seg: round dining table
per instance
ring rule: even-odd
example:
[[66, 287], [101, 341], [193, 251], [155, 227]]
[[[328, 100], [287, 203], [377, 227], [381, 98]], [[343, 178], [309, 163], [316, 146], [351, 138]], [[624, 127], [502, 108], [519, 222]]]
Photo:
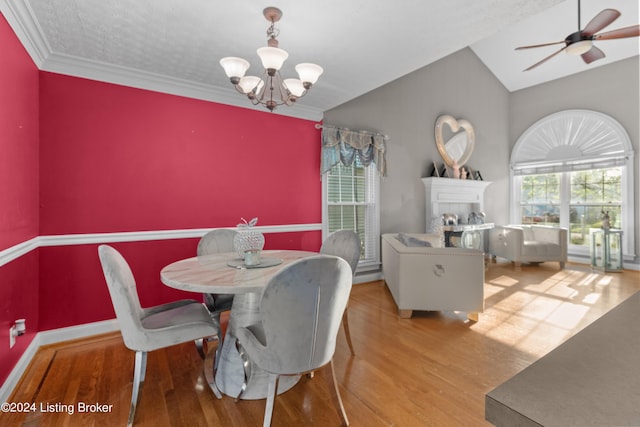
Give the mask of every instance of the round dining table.
[[[268, 374], [253, 364], [249, 370], [245, 371], [244, 365], [246, 357], [241, 356], [236, 345], [235, 331], [240, 327], [252, 325], [260, 321], [259, 305], [263, 289], [274, 275], [299, 259], [319, 255], [315, 252], [291, 250], [266, 250], [261, 253], [261, 263], [253, 266], [246, 266], [243, 260], [234, 252], [220, 253], [194, 257], [178, 261], [168, 265], [162, 269], [160, 274], [162, 283], [172, 288], [191, 292], [217, 294], [235, 294], [223, 345], [215, 362], [215, 386], [223, 393], [234, 398], [239, 395], [245, 380], [245, 372], [251, 373], [242, 394], [241, 399], [261, 399], [267, 396]], [[278, 394], [288, 390], [298, 382], [299, 376], [283, 376], [278, 383]]]

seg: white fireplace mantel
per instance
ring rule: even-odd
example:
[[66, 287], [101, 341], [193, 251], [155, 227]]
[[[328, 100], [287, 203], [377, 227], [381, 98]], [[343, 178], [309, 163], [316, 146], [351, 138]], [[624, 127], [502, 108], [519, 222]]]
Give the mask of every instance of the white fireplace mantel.
[[459, 224], [466, 224], [468, 216], [470, 212], [484, 212], [484, 192], [486, 188], [491, 182], [479, 180], [471, 180], [437, 177], [431, 177], [427, 178], [422, 178], [426, 192], [426, 218], [425, 231], [430, 233], [435, 221], [439, 221], [443, 213], [452, 213], [458, 215]]

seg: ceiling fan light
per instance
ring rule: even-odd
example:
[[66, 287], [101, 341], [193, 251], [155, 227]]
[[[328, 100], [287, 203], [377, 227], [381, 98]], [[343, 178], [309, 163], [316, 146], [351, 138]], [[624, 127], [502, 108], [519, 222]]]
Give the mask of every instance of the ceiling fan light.
[[253, 91], [257, 94], [264, 85], [264, 81], [258, 77], [254, 76], [246, 76], [242, 77], [238, 83], [238, 85], [243, 93], [248, 94]]
[[271, 47], [262, 47], [256, 50], [262, 62], [263, 67], [266, 69], [280, 70], [284, 62], [288, 57], [288, 53], [284, 50], [279, 48]]
[[304, 86], [302, 81], [298, 79], [289, 78], [284, 80], [284, 83], [289, 92], [296, 97], [300, 97], [304, 95], [306, 90]]
[[567, 46], [566, 50], [565, 50], [567, 54], [578, 56], [583, 54], [587, 52], [591, 49], [592, 45], [592, 40], [582, 40], [571, 44]]
[[[238, 80], [242, 78], [250, 66], [249, 62], [241, 58], [235, 57], [225, 57], [220, 60], [220, 64], [223, 68], [227, 76], [233, 81], [234, 79]], [[233, 83], [237, 85], [237, 81]]]
[[297, 65], [296, 65], [295, 69], [298, 74], [300, 79], [303, 83], [311, 85], [316, 83], [319, 77], [323, 72], [323, 68], [318, 65], [310, 63], [302, 63]]

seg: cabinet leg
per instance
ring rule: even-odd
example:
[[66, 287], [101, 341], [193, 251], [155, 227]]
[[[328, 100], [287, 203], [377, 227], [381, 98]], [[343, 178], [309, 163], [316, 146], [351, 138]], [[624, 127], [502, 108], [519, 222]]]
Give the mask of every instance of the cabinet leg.
[[412, 310], [399, 310], [399, 317], [403, 319], [411, 318], [412, 316]]

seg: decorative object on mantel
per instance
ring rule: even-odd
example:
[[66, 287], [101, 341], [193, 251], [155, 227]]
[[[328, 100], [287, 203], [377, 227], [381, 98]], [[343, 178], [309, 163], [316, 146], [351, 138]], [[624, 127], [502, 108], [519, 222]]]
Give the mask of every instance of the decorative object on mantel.
[[[449, 168], [444, 164], [439, 164], [434, 161], [433, 163], [433, 167], [431, 170], [430, 177], [456, 178], [453, 173], [454, 168]], [[468, 166], [459, 169], [460, 174], [458, 179], [465, 180], [483, 180], [482, 176], [479, 171], [472, 168]]]
[[453, 178], [456, 179], [461, 179], [460, 168], [456, 160], [455, 159], [452, 166], [452, 170]]
[[[475, 143], [475, 133], [472, 125], [466, 120], [461, 119], [459, 120], [450, 115], [440, 115], [436, 121], [435, 130], [435, 136], [436, 146], [447, 167], [452, 169], [452, 177], [456, 178], [460, 178], [460, 168], [466, 164], [470, 157], [473, 151]], [[443, 133], [445, 125], [450, 128], [454, 135], [445, 142]], [[456, 133], [461, 130], [465, 132]]]
[[442, 216], [442, 224], [445, 225], [457, 225], [458, 223], [458, 215], [453, 213], [443, 213]]
[[300, 79], [282, 79], [279, 71], [289, 55], [285, 50], [278, 48], [278, 40], [279, 30], [275, 28], [275, 22], [279, 21], [282, 16], [282, 11], [274, 7], [268, 7], [263, 10], [264, 17], [271, 23], [267, 31], [268, 41], [268, 46], [259, 48], [257, 52], [265, 69], [262, 77], [244, 75], [250, 65], [248, 61], [237, 57], [225, 57], [220, 60], [220, 64], [238, 92], [245, 94], [254, 105], [262, 104], [272, 112], [279, 105], [292, 105], [299, 98], [305, 95], [323, 72], [323, 68], [315, 64], [307, 63], [298, 64], [295, 68]]
[[358, 131], [327, 125], [316, 124], [316, 128], [322, 129], [322, 148], [321, 175], [327, 172], [335, 165], [340, 162], [347, 166], [352, 164], [357, 155], [363, 166], [368, 166], [373, 162], [381, 176], [386, 176], [386, 157], [385, 159], [386, 146], [385, 141], [389, 139], [387, 135], [368, 131]]
[[256, 217], [248, 222], [243, 218], [240, 219], [244, 222], [237, 224], [238, 232], [234, 238], [234, 247], [240, 258], [244, 259], [246, 265], [249, 266], [260, 264], [260, 254], [264, 247], [265, 240], [263, 234], [252, 228], [257, 224], [258, 218]]
[[475, 212], [473, 211], [469, 213], [467, 223], [470, 225], [484, 224], [486, 216], [484, 212]]

